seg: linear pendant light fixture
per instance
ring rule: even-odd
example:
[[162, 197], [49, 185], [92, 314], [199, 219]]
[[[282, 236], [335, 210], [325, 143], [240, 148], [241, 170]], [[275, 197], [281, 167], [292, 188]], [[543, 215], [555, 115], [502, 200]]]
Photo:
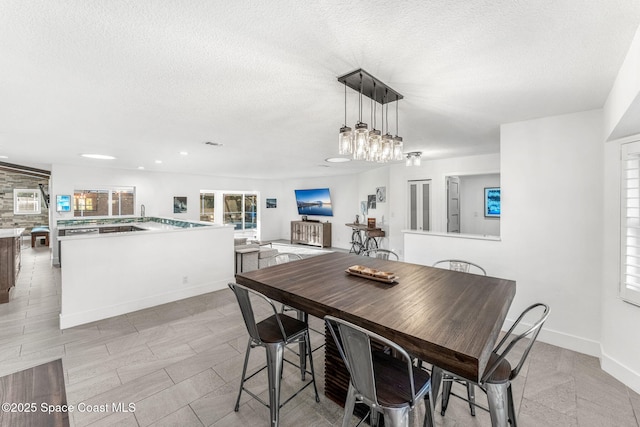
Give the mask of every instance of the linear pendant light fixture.
[[[352, 155], [353, 159], [384, 163], [390, 161], [403, 160], [403, 139], [398, 135], [398, 101], [404, 97], [373, 76], [362, 69], [358, 69], [342, 76], [338, 77], [338, 81], [345, 85], [345, 119], [339, 133], [339, 142], [338, 153], [344, 155]], [[359, 117], [353, 131], [347, 124], [347, 86], [359, 93]], [[362, 99], [363, 95], [371, 99], [371, 112], [373, 128], [370, 132], [367, 124], [362, 122]], [[389, 102], [396, 102], [396, 136], [392, 137], [389, 131], [388, 122], [388, 106]], [[382, 118], [382, 131], [375, 129], [376, 123], [377, 104], [379, 104]], [[386, 130], [385, 136], [381, 134]]]

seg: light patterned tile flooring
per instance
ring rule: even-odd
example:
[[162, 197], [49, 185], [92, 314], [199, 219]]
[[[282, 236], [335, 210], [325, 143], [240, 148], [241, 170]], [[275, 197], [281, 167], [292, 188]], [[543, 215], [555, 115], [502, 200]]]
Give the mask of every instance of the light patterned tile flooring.
[[[58, 322], [60, 303], [60, 269], [50, 265], [50, 251], [44, 247], [27, 248], [22, 253], [22, 269], [9, 303], [0, 305], [0, 375], [5, 375], [59, 358], [63, 360], [67, 396], [69, 404], [91, 407], [114, 403], [135, 404], [135, 412], [74, 411], [70, 417], [72, 426], [268, 426], [268, 410], [244, 393], [239, 412], [233, 411], [245, 351], [247, 336], [237, 305], [230, 291], [225, 290], [61, 331]], [[525, 366], [513, 385], [520, 426], [639, 426], [640, 396], [601, 370], [596, 358], [542, 343], [536, 343]], [[342, 408], [322, 396], [324, 378], [322, 349], [313, 353], [321, 402], [316, 403], [310, 387], [281, 409], [281, 426], [341, 426]], [[452, 397], [445, 418], [439, 414], [439, 402], [436, 420], [437, 426], [490, 426], [489, 415], [478, 409], [476, 417], [471, 417], [465, 402]], [[283, 397], [292, 392], [299, 382], [295, 369], [285, 364]], [[252, 390], [266, 399], [266, 378], [258, 376], [251, 383]], [[249, 367], [256, 368], [265, 360], [262, 350], [253, 350]], [[418, 405], [413, 425], [422, 425], [424, 407]], [[322, 320], [313, 318], [314, 329], [322, 330]], [[324, 338], [313, 333], [314, 347]], [[486, 401], [478, 390], [478, 401]]]

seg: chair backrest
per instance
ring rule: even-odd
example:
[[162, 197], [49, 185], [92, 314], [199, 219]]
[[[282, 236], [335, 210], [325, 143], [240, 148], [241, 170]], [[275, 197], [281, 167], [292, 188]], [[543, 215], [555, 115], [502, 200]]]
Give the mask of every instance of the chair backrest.
[[235, 283], [229, 283], [228, 285], [235, 295], [239, 304], [245, 325], [251, 338], [258, 343], [262, 342], [259, 333], [250, 296], [252, 294], [267, 302], [272, 308], [281, 333], [284, 341], [286, 338], [286, 334], [275, 305], [269, 298], [258, 292]]
[[469, 273], [469, 272], [473, 273], [472, 267], [478, 269], [481, 273], [481, 274], [486, 276], [486, 271], [480, 266], [474, 263], [465, 260], [451, 259], [437, 261], [431, 267], [437, 267], [442, 268], [446, 266], [449, 270], [462, 272]]
[[[530, 306], [522, 312], [513, 325], [496, 346], [493, 351], [498, 357], [493, 364], [487, 367], [483, 376], [482, 381], [487, 380], [517, 343], [523, 339], [528, 337], [530, 338], [516, 366], [512, 369], [509, 379], [513, 379], [517, 376], [527, 357], [541, 329], [549, 314], [549, 306], [542, 303], [537, 303]], [[521, 333], [512, 337], [512, 333], [525, 317], [534, 310], [542, 312], [539, 316], [528, 329]], [[500, 349], [505, 346], [503, 350]]]
[[398, 261], [399, 259], [398, 255], [394, 252], [390, 250], [386, 249], [379, 248], [377, 249], [373, 249], [363, 252], [362, 256], [367, 256], [382, 259]]
[[276, 255], [269, 260], [268, 266], [271, 266], [286, 263], [297, 260], [304, 259], [301, 255], [295, 253], [283, 252]]
[[350, 375], [350, 380], [357, 391], [367, 403], [379, 405], [376, 387], [372, 352], [371, 347], [371, 340], [375, 341], [396, 351], [407, 364], [408, 377], [410, 382], [411, 398], [410, 404], [413, 407], [416, 396], [412, 365], [412, 359], [404, 349], [395, 343], [379, 335], [346, 321], [330, 316], [325, 316], [324, 320], [333, 337], [340, 354]]

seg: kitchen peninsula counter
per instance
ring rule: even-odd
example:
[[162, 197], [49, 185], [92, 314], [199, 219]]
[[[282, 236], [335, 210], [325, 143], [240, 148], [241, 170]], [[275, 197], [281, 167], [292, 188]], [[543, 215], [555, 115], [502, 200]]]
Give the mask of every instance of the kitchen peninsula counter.
[[[59, 252], [63, 260], [61, 264], [62, 287], [60, 325], [61, 329], [127, 313], [222, 289], [233, 279], [233, 227], [197, 222], [152, 217], [148, 218], [137, 218], [57, 221]], [[119, 227], [129, 228], [134, 227], [137, 231], [119, 231]]]

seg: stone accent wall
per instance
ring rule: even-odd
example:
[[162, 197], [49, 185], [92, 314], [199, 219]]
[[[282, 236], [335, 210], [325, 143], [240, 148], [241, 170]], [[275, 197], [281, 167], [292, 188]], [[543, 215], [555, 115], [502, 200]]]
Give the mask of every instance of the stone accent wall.
[[49, 180], [44, 178], [39, 178], [12, 172], [0, 170], [0, 228], [20, 228], [24, 227], [28, 231], [35, 226], [44, 225], [48, 225], [49, 211], [42, 200], [41, 210], [41, 214], [37, 215], [15, 215], [13, 211], [13, 190], [18, 188], [23, 189], [39, 189], [39, 184], [45, 185], [45, 191], [47, 191], [49, 184]]

